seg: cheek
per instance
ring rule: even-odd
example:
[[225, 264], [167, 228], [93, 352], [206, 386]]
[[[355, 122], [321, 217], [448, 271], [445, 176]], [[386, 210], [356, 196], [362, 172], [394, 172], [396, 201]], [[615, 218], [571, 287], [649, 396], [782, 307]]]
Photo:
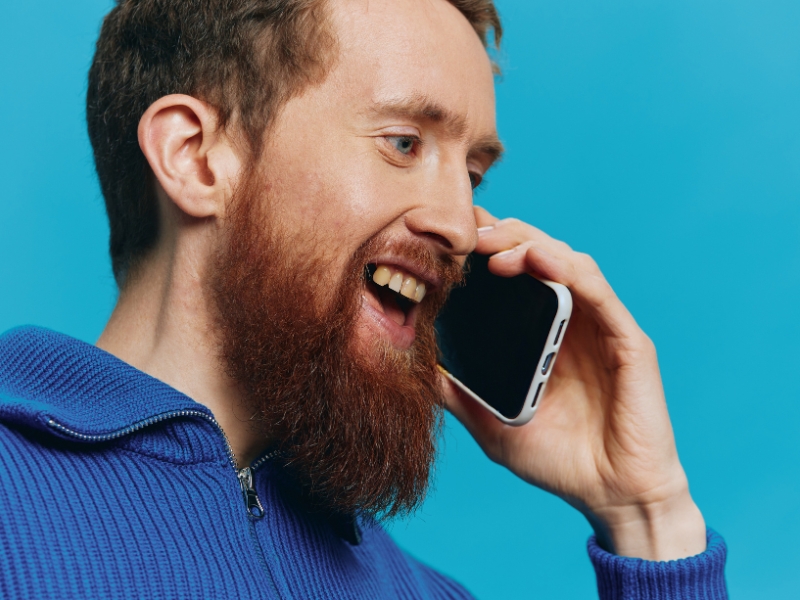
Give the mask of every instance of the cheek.
[[393, 223], [408, 209], [407, 203], [402, 200], [414, 197], [396, 177], [391, 177], [385, 166], [372, 164], [368, 161], [331, 162], [314, 171], [306, 170], [296, 173], [289, 184], [284, 186], [284, 214], [293, 224], [293, 228], [302, 229], [319, 241], [336, 239], [336, 246], [350, 251]]
[[351, 256], [353, 251], [366, 241], [396, 223], [424, 197], [425, 174], [432, 168], [401, 169], [387, 163], [375, 147], [375, 141], [370, 138], [334, 135], [318, 136], [328, 141], [324, 143], [314, 143], [300, 135], [283, 139], [268, 163], [275, 193], [273, 197], [282, 226], [289, 230], [296, 243], [308, 246], [312, 244], [326, 251]]

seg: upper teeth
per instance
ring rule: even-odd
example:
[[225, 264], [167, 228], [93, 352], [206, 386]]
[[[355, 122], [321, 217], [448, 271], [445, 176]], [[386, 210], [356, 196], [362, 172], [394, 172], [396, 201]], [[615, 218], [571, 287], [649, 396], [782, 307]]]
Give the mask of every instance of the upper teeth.
[[426, 292], [426, 287], [424, 283], [417, 283], [415, 278], [395, 268], [384, 265], [379, 265], [376, 270], [373, 276], [373, 282], [380, 286], [387, 286], [392, 290], [418, 303], [422, 301]]

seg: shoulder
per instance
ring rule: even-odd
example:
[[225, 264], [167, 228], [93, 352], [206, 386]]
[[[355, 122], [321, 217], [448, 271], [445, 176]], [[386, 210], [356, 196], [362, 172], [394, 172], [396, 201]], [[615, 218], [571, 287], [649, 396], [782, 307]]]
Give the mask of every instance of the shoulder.
[[36, 496], [42, 499], [52, 494], [55, 487], [54, 480], [62, 481], [70, 479], [80, 467], [79, 462], [82, 453], [78, 451], [78, 443], [61, 438], [49, 431], [41, 419], [28, 419], [25, 411], [9, 411], [7, 404], [4, 411], [0, 411], [0, 512], [10, 502], [20, 498], [20, 493], [30, 501]]
[[39, 457], [36, 447], [36, 443], [29, 433], [19, 426], [0, 421], [0, 512], [6, 513], [8, 519], [13, 513], [14, 508], [25, 504], [24, 496], [30, 496], [30, 486], [37, 479], [36, 472], [36, 462]]
[[473, 599], [473, 596], [459, 583], [450, 577], [419, 561], [409, 555], [409, 559], [416, 565], [422, 579], [426, 582], [427, 586], [434, 592], [434, 597], [451, 600], [462, 600]]
[[371, 520], [361, 520], [361, 525], [363, 532], [363, 542], [362, 547], [379, 556], [378, 561], [389, 563], [392, 572], [401, 576], [408, 586], [412, 580], [422, 589], [426, 590], [431, 598], [446, 600], [470, 600], [474, 598], [463, 586], [451, 578], [430, 566], [420, 561], [399, 547], [389, 534], [385, 531], [381, 525]]

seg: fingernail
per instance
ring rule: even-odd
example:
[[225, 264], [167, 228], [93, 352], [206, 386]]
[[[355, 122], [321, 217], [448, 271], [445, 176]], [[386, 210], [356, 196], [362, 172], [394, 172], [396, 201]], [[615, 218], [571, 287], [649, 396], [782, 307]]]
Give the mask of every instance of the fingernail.
[[505, 250], [495, 254], [494, 257], [499, 257], [503, 256], [508, 255], [515, 252], [518, 248], [518, 246], [515, 247], [507, 250]]
[[494, 229], [494, 225], [491, 225], [487, 226], [481, 227], [477, 229], [478, 235], [480, 236]]

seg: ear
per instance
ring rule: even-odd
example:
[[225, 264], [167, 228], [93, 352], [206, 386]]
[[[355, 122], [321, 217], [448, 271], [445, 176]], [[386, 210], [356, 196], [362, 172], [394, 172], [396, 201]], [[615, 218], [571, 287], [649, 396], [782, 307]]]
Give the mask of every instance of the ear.
[[158, 183], [172, 203], [189, 216], [203, 218], [221, 215], [224, 211], [225, 203], [241, 165], [240, 161], [228, 137], [218, 129], [218, 120], [216, 110], [208, 104], [190, 96], [177, 94], [163, 97], [152, 104], [141, 118], [138, 129], [139, 144], [151, 168]]

